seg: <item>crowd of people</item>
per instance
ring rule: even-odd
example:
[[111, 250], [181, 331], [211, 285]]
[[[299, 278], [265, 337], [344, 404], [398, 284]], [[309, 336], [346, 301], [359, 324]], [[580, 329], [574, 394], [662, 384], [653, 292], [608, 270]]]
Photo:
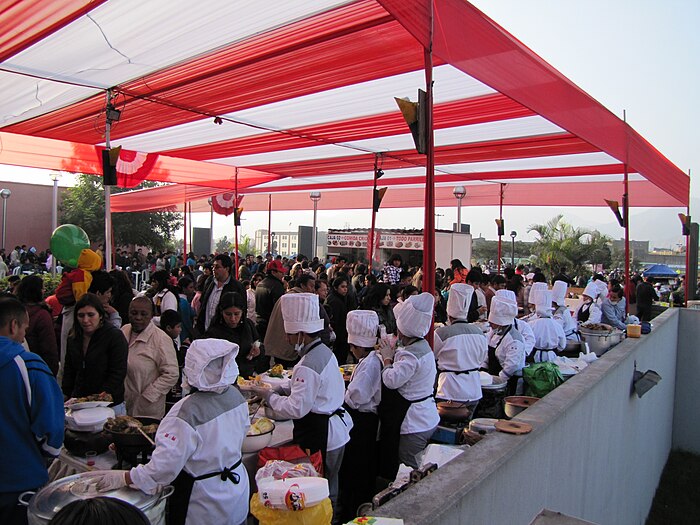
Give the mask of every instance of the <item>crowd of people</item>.
[[[105, 491], [129, 485], [150, 493], [171, 482], [183, 497], [170, 513], [183, 523], [243, 523], [247, 514], [248, 479], [241, 462], [241, 444], [250, 424], [245, 401], [235, 385], [237, 376], [251, 377], [279, 364], [294, 370], [289, 391], [251, 387], [278, 414], [294, 421], [294, 441], [305, 450], [321, 452], [336, 520], [352, 519], [359, 504], [369, 500], [383, 480], [393, 480], [401, 463], [415, 468], [440, 420], [435, 400], [459, 401], [474, 412], [481, 398], [480, 369], [505, 380], [510, 395], [523, 392], [523, 368], [529, 363], [552, 361], [569, 341], [577, 341], [579, 324], [603, 322], [622, 329], [628, 321], [623, 284], [595, 273], [584, 284], [581, 304], [572, 315], [565, 302], [574, 281], [563, 270], [549, 279], [537, 268], [506, 268], [502, 275], [485, 273], [478, 266], [467, 269], [458, 258], [436, 273], [436, 289], [423, 291], [422, 268], [406, 266], [399, 255], [392, 256], [378, 273], [338, 256], [332, 261], [246, 255], [237, 266], [227, 253], [184, 264], [172, 254], [140, 257], [117, 251], [117, 262], [151, 270], [148, 289], [135, 291], [126, 266], [109, 272], [96, 268], [67, 295], [59, 290], [44, 301], [40, 275], [27, 275], [0, 300], [0, 380], [6, 401], [0, 410], [4, 421], [13, 421], [0, 443], [16, 452], [15, 460], [0, 466], [0, 506], [4, 512], [23, 513], [16, 503], [17, 494], [43, 486], [48, 480], [45, 458], [56, 455], [63, 439], [63, 402], [72, 398], [107, 394], [115, 413], [162, 419], [150, 463], [103, 476], [98, 486]], [[656, 291], [648, 280], [639, 282], [632, 295], [641, 321], [648, 321]], [[356, 362], [349, 384], [345, 385], [338, 367]], [[432, 347], [425, 337], [436, 326]]]

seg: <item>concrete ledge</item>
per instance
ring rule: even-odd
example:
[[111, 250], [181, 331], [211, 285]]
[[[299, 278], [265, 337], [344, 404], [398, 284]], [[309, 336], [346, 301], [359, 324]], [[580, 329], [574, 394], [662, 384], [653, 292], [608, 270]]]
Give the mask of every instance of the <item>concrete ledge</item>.
[[[651, 467], [654, 489], [670, 448], [675, 378], [675, 356], [678, 327], [678, 309], [671, 309], [655, 319], [653, 332], [639, 339], [627, 339], [530, 408], [520, 414], [517, 419], [532, 424], [534, 432], [521, 436], [493, 433], [429, 477], [375, 511], [374, 515], [401, 518], [408, 524], [485, 523], [491, 507], [504, 504], [508, 490], [523, 491], [516, 500], [525, 501], [519, 514], [516, 509], [501, 513], [492, 508], [492, 517], [509, 515], [491, 522], [529, 524], [539, 510], [548, 507], [601, 523], [640, 523], [630, 516], [629, 520], [615, 521], [596, 519], [595, 513], [606, 513], [604, 486], [588, 489], [584, 486], [605, 475], [607, 466], [617, 471], [604, 485], [623, 480], [630, 474], [619, 470], [629, 468], [631, 449], [617, 462], [606, 454], [624, 452], [629, 434], [637, 437], [639, 444], [630, 447], [647, 447], [655, 440], [656, 456]], [[632, 375], [637, 365], [642, 371], [652, 367], [662, 374], [664, 385], [655, 387], [642, 401], [631, 396]], [[644, 428], [653, 412], [668, 412], [659, 421], [669, 427], [644, 435]], [[631, 497], [637, 498], [636, 506], [650, 505], [653, 491], [646, 501], [639, 501], [640, 494], [629, 488]], [[587, 499], [598, 498], [594, 510], [588, 508], [589, 516], [584, 515]], [[616, 418], [629, 428], [615, 429], [608, 418]], [[538, 478], [537, 486], [528, 486], [529, 475]], [[568, 472], [580, 474], [580, 479], [567, 478]], [[565, 458], [565, 465], [556, 464], [556, 457]], [[469, 515], [483, 519], [461, 521]], [[580, 493], [580, 498], [568, 495], [570, 491]], [[505, 492], [499, 495], [488, 491], [494, 489]], [[622, 509], [609, 515], [620, 515], [626, 511]], [[643, 497], [647, 498], [648, 488], [645, 484]], [[604, 412], [606, 405], [610, 405], [609, 415]], [[561, 495], [564, 486], [572, 488]], [[615, 440], [606, 445], [605, 439]], [[602, 450], [595, 450], [600, 442]], [[610, 435], [619, 430], [619, 436]]]

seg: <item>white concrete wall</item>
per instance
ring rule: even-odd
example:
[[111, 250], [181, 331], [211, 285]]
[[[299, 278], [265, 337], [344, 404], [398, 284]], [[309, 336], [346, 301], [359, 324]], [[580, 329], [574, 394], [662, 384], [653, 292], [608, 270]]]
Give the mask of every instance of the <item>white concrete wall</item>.
[[[523, 436], [492, 434], [449, 464], [376, 511], [377, 515], [403, 518], [406, 524], [529, 524], [543, 507], [603, 525], [636, 525], [644, 523], [671, 447], [676, 376], [676, 351], [680, 310], [672, 309], [654, 320], [654, 332], [639, 339], [628, 339], [611, 350], [602, 358], [523, 413], [519, 418], [533, 425], [533, 432]], [[636, 363], [638, 370], [654, 369], [663, 377], [662, 381], [641, 399], [631, 393], [632, 377]]]
[[674, 417], [673, 449], [681, 449], [700, 454], [700, 310], [681, 309], [680, 313], [679, 340], [676, 379], [676, 395]]

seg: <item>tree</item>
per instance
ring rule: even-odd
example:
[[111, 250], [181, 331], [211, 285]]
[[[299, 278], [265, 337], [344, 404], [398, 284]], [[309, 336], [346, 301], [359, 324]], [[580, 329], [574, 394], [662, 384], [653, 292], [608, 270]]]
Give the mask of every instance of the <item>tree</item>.
[[[254, 255], [255, 247], [254, 239], [247, 235], [243, 235], [239, 240], [238, 252], [244, 256], [249, 253]], [[233, 254], [235, 251], [235, 244], [233, 240], [230, 240], [225, 236], [216, 241], [215, 248], [218, 253], [223, 253], [225, 252]]]
[[610, 264], [610, 239], [597, 231], [574, 227], [563, 220], [563, 215], [557, 215], [544, 224], [529, 225], [528, 231], [537, 233], [538, 237], [533, 246], [533, 252], [536, 258], [536, 264], [551, 276], [560, 271], [563, 266], [574, 276], [586, 274], [586, 264], [592, 263], [601, 264]]
[[[172, 236], [182, 225], [179, 213], [162, 211], [160, 212], [136, 212], [112, 214], [113, 237], [116, 245], [136, 244], [149, 247], [154, 250], [164, 250], [172, 245]], [[104, 242], [104, 217], [105, 213], [104, 192], [100, 177], [80, 174], [78, 184], [65, 193], [60, 208], [62, 224], [74, 224], [84, 229], [92, 242]], [[155, 182], [145, 181], [135, 189], [158, 186]], [[130, 189], [114, 187], [111, 191], [116, 194]]]

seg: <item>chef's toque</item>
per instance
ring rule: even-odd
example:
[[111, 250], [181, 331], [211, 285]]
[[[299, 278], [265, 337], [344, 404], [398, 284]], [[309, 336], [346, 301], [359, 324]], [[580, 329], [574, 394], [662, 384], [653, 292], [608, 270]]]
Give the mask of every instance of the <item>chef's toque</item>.
[[528, 300], [528, 304], [537, 304], [538, 299], [537, 297], [539, 292], [543, 290], [548, 290], [547, 284], [543, 282], [537, 282], [532, 284], [529, 295]]
[[517, 298], [515, 293], [511, 290], [503, 289], [501, 289], [496, 291], [495, 296], [501, 297], [502, 298], [517, 305]]
[[466, 320], [474, 291], [474, 287], [468, 284], [456, 283], [450, 286], [446, 310], [449, 316], [455, 319]]
[[324, 323], [320, 316], [320, 306], [318, 296], [310, 293], [296, 293], [292, 294], [285, 294], [280, 298], [282, 315], [284, 322], [285, 333], [290, 334], [296, 334], [302, 332], [307, 334], [311, 334], [319, 332], [324, 329]]
[[201, 391], [211, 391], [221, 393], [230, 385], [236, 382], [239, 371], [235, 359], [239, 351], [239, 345], [228, 341], [219, 339], [197, 339], [189, 346], [185, 359], [185, 364], [183, 372], [183, 389], [194, 387]]
[[583, 292], [582, 295], [586, 295], [595, 301], [601, 291], [595, 281], [590, 281], [592, 282], [588, 283]]
[[371, 310], [354, 310], [347, 313], [346, 327], [348, 334], [348, 342], [356, 346], [364, 348], [373, 348], [377, 342], [377, 334], [379, 326], [379, 319], [377, 313]]
[[535, 304], [537, 316], [548, 317], [552, 317], [552, 292], [546, 289], [545, 289], [538, 292]]
[[488, 321], [499, 326], [507, 326], [512, 324], [518, 312], [517, 304], [501, 296], [495, 295], [491, 301], [490, 312], [488, 317]]
[[418, 295], [411, 296], [401, 303], [397, 304], [394, 310], [398, 329], [404, 336], [422, 338], [427, 334], [430, 328], [433, 318], [434, 298], [432, 294], [424, 292]]
[[566, 293], [568, 288], [568, 282], [558, 280], [554, 282], [551, 290], [552, 296], [552, 301], [558, 305], [556, 306], [564, 306], [565, 304]]

